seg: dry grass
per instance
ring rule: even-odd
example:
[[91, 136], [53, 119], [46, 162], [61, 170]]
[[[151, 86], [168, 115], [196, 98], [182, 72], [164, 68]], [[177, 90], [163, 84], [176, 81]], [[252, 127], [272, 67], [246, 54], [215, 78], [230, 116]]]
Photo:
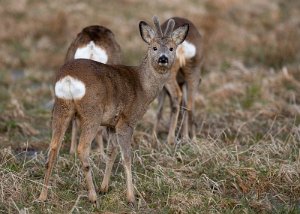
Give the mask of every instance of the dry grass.
[[[6, 27], [0, 33], [0, 213], [142, 213], [300, 213], [300, 98], [299, 35], [300, 5], [297, 1], [271, 0], [263, 1], [212, 0], [199, 2], [190, 0], [183, 5], [177, 0], [165, 2], [160, 0], [144, 2], [133, 0], [79, 2], [75, 0], [62, 1], [4, 0], [0, 2], [0, 26]], [[134, 134], [133, 174], [137, 197], [137, 206], [133, 209], [125, 203], [125, 177], [119, 157], [114, 168], [110, 191], [105, 195], [98, 195], [98, 205], [93, 207], [87, 200], [84, 177], [78, 159], [67, 154], [70, 135], [66, 136], [62, 151], [52, 177], [49, 199], [46, 203], [39, 203], [35, 201], [41, 188], [47, 149], [51, 135], [50, 125], [52, 92], [52, 80], [57, 69], [62, 63], [68, 46], [72, 39], [82, 27], [92, 24], [100, 24], [108, 26], [114, 31], [123, 50], [124, 64], [138, 64], [146, 48], [139, 36], [137, 24], [140, 19], [150, 20], [153, 13], [164, 19], [174, 15], [184, 16], [192, 20], [205, 36], [206, 61], [196, 106], [197, 128], [198, 139], [193, 142], [179, 142], [175, 149], [165, 145], [166, 136], [167, 112], [161, 126], [161, 131], [158, 135], [159, 149], [150, 148], [151, 130], [155, 116], [156, 102], [153, 103]], [[103, 175], [104, 165], [94, 154], [91, 158], [95, 183], [98, 188]]]

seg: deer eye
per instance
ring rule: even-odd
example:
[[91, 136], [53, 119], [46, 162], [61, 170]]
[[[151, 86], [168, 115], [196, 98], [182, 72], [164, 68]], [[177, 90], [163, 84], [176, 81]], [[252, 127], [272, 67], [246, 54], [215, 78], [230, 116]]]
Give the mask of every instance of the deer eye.
[[157, 49], [157, 47], [153, 47], [153, 50], [156, 51]]
[[173, 48], [172, 47], [168, 50], [173, 51]]

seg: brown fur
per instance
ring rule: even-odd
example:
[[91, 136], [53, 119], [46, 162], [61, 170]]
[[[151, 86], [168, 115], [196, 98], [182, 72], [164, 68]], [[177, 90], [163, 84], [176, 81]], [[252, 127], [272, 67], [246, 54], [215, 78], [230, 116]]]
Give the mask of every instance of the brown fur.
[[[94, 25], [83, 28], [81, 32], [77, 34], [76, 38], [73, 41], [68, 49], [65, 59], [65, 63], [66, 62], [73, 60], [77, 49], [85, 46], [92, 41], [98, 46], [105, 50], [107, 55], [108, 55], [108, 59], [107, 64], [121, 64], [121, 50], [120, 46], [116, 40], [114, 35], [111, 30], [103, 26]], [[70, 150], [70, 154], [74, 154], [76, 151], [77, 132], [79, 121], [74, 118], [72, 121], [72, 133]], [[103, 145], [103, 139], [102, 134], [104, 130], [100, 129], [95, 139], [98, 145], [97, 152], [99, 152], [104, 160], [106, 159], [105, 157]]]
[[[64, 134], [71, 119], [76, 112], [80, 121], [81, 129], [80, 142], [78, 146], [78, 157], [80, 158], [85, 176], [88, 189], [88, 196], [90, 201], [95, 202], [97, 197], [93, 182], [91, 168], [89, 162], [90, 145], [100, 127], [105, 125], [116, 132], [112, 137], [116, 137], [118, 145], [120, 146], [126, 178], [127, 190], [127, 200], [131, 203], [135, 202], [134, 190], [132, 182], [131, 163], [131, 140], [134, 129], [137, 123], [142, 117], [150, 104], [155, 98], [161, 90], [169, 77], [171, 68], [175, 58], [176, 48], [185, 38], [188, 31], [188, 25], [186, 24], [173, 31], [173, 27], [169, 28], [172, 35], [161, 37], [146, 23], [142, 21], [139, 26], [141, 35], [144, 41], [149, 44], [147, 54], [140, 66], [133, 67], [118, 65], [107, 65], [90, 60], [82, 59], [74, 60], [67, 63], [59, 70], [56, 80], [58, 81], [67, 76], [77, 79], [85, 84], [85, 94], [81, 99], [73, 100], [61, 99], [56, 96], [52, 117], [52, 138], [43, 188], [40, 195], [39, 200], [43, 201], [47, 199], [48, 185], [50, 177]], [[101, 189], [102, 192], [107, 192], [112, 168], [114, 162], [116, 157], [116, 141], [112, 139], [108, 146], [106, 167]], [[160, 60], [162, 55], [168, 58], [168, 62], [163, 64]], [[169, 25], [173, 25], [174, 21], [170, 20]], [[158, 20], [155, 16], [153, 21], [158, 22]], [[174, 51], [170, 51], [170, 47], [174, 48]]]
[[[171, 19], [175, 20], [175, 28], [185, 23], [188, 23], [190, 27], [189, 31], [185, 40], [195, 45], [196, 49], [196, 54], [193, 58], [189, 59], [185, 59], [182, 55], [176, 60], [172, 68], [171, 75], [163, 90], [159, 100], [159, 107], [156, 122], [153, 129], [153, 133], [155, 136], [158, 124], [162, 116], [163, 105], [165, 94], [169, 94], [171, 101], [171, 118], [169, 131], [167, 140], [169, 144], [173, 144], [175, 141], [175, 132], [177, 124], [180, 108], [181, 103], [187, 111], [184, 117], [184, 121], [183, 125], [182, 134], [185, 139], [189, 139], [189, 131], [193, 139], [195, 136], [195, 127], [194, 114], [193, 116], [195, 98], [200, 80], [200, 72], [203, 62], [203, 50], [202, 37], [192, 22], [184, 18], [174, 17]], [[162, 24], [162, 30], [166, 29], [168, 20]], [[182, 100], [182, 96], [187, 99]]]

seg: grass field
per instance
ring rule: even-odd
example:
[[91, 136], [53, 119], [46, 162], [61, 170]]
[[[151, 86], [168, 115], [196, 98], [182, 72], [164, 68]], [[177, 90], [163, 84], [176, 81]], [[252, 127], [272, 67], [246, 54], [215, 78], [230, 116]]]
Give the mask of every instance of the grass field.
[[[76, 0], [52, 1], [22, 0], [0, 0], [0, 204], [0, 213], [206, 213], [300, 213], [300, 46], [300, 2], [292, 0], [208, 0], [166, 1], [158, 0], [150, 1], [124, 0], [110, 1], [98, 0], [80, 1]], [[68, 154], [70, 134], [66, 135], [60, 156], [52, 175], [48, 201], [44, 203], [36, 201], [42, 186], [45, 162], [51, 133], [50, 127], [53, 92], [53, 80], [57, 69], [62, 65], [67, 48], [77, 33], [87, 25], [100, 24], [108, 27], [114, 32], [122, 50], [124, 64], [133, 65], [139, 63], [147, 49], [138, 32], [138, 21], [143, 20], [150, 22], [155, 13], [162, 21], [172, 16], [183, 16], [194, 22], [204, 36], [205, 60], [199, 92], [196, 98], [197, 137], [195, 141], [183, 142], [179, 139], [176, 147], [167, 146], [166, 141], [169, 105], [166, 101], [166, 110], [158, 136], [159, 142], [157, 150], [150, 147], [151, 133], [156, 112], [157, 100], [153, 103], [134, 133], [133, 158], [133, 175], [137, 201], [136, 207], [132, 208], [126, 202], [125, 176], [121, 161], [118, 156], [113, 172], [110, 191], [105, 195], [99, 195], [96, 207], [88, 202], [84, 178], [79, 160]], [[95, 186], [100, 187], [104, 171], [104, 164], [94, 152], [91, 158]]]

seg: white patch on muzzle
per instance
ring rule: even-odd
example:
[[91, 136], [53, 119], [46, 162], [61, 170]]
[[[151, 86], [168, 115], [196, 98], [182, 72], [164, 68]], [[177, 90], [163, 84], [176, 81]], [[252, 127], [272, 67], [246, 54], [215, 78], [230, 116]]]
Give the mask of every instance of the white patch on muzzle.
[[59, 98], [69, 100], [78, 100], [82, 98], [85, 94], [86, 90], [85, 85], [83, 82], [68, 75], [68, 76], [63, 77], [63, 78], [56, 82], [55, 87], [55, 95]]
[[74, 59], [89, 59], [100, 62], [106, 64], [108, 60], [108, 57], [106, 52], [105, 49], [102, 48], [98, 46], [92, 41], [91, 41], [85, 46], [77, 49], [75, 54]]
[[190, 59], [194, 57], [196, 54], [196, 49], [195, 45], [187, 41], [185, 41], [177, 47], [176, 52], [176, 56], [179, 60], [179, 62], [181, 67], [185, 66], [186, 63], [186, 59]]

